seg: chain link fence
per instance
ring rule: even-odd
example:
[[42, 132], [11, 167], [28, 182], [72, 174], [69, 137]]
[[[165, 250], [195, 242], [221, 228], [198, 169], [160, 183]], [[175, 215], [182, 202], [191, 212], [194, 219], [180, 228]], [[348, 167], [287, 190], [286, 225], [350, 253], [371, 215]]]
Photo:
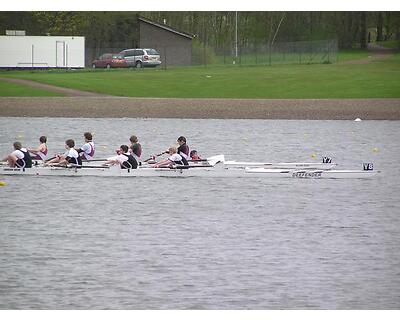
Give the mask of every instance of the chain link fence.
[[288, 42], [275, 43], [272, 45], [259, 45], [255, 44], [237, 47], [237, 57], [235, 48], [230, 46], [226, 48], [215, 50], [214, 48], [205, 46], [194, 48], [192, 65], [266, 65], [289, 64], [326, 64], [338, 62], [338, 44], [336, 40], [325, 40], [323, 41], [310, 41]]
[[[187, 66], [191, 65], [196, 66], [241, 65], [245, 66], [256, 65], [302, 64], [325, 64], [336, 63], [338, 60], [338, 42], [335, 40], [325, 40], [321, 41], [278, 42], [271, 45], [263, 45], [251, 44], [244, 46], [238, 46], [237, 55], [235, 46], [229, 46], [216, 48], [199, 43], [194, 42], [190, 51], [187, 47], [165, 46], [152, 46], [159, 52], [162, 63], [158, 68], [166, 69], [170, 67], [183, 66]], [[92, 61], [105, 53], [118, 53], [125, 49], [129, 49], [122, 46], [106, 46], [108, 47], [86, 48], [86, 66], [91, 66]]]

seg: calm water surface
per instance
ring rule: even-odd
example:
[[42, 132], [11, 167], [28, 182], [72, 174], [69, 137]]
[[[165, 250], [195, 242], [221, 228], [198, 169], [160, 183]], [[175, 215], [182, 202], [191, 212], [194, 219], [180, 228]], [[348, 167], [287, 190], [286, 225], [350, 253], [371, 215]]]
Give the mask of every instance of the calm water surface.
[[127, 143], [130, 135], [137, 134], [144, 148], [144, 157], [162, 151], [180, 135], [188, 136], [190, 147], [197, 149], [202, 156], [224, 153], [227, 159], [249, 161], [313, 161], [311, 154], [332, 156], [343, 168], [359, 169], [362, 162], [372, 162], [382, 175], [374, 179], [338, 180], [170, 178], [31, 177], [0, 177], [8, 185], [0, 188], [0, 309], [400, 309], [400, 167], [400, 121], [310, 121], [232, 120], [123, 119], [0, 118], [0, 152], [2, 157], [11, 151], [13, 141], [20, 140], [27, 146], [36, 146], [39, 135], [48, 135], [51, 153], [62, 151], [65, 139], [73, 138], [81, 145], [83, 131], [94, 131], [98, 157], [110, 155], [121, 143]]

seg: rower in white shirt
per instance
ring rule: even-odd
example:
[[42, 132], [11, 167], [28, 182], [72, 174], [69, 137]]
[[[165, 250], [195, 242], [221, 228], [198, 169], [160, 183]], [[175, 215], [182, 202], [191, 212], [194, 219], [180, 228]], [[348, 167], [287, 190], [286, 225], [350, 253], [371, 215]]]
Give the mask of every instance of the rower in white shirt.
[[95, 148], [92, 136], [93, 135], [89, 132], [85, 132], [84, 135], [85, 143], [81, 148], [77, 149], [77, 151], [82, 159], [85, 160], [93, 160], [94, 155], [95, 151]]
[[69, 163], [78, 165], [82, 165], [82, 162], [80, 157], [78, 153], [74, 148], [75, 147], [75, 143], [73, 139], [69, 139], [65, 141], [65, 145], [66, 151], [63, 155], [59, 154], [55, 155], [54, 159], [50, 160], [44, 164], [47, 165], [54, 163], [63, 164], [67, 164]]
[[137, 169], [138, 165], [138, 163], [134, 156], [129, 152], [129, 149], [127, 145], [121, 145], [119, 150], [118, 151], [118, 155], [112, 159], [105, 162], [104, 165], [109, 166], [116, 165], [120, 165], [121, 169]]
[[167, 159], [160, 161], [153, 165], [154, 168], [165, 167], [167, 167], [174, 164], [184, 165], [184, 164], [182, 156], [177, 153], [177, 149], [175, 146], [171, 146], [168, 150], [169, 157]]
[[22, 146], [20, 142], [14, 142], [13, 146], [15, 150], [2, 160], [3, 161], [7, 161], [10, 167], [29, 168], [33, 167], [32, 166], [32, 160], [27, 149], [26, 148], [22, 148]]

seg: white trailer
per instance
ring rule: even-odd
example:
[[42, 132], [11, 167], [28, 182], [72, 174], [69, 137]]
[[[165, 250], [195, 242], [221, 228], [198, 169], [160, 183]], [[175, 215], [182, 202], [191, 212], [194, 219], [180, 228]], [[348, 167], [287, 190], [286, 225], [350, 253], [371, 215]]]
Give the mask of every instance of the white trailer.
[[0, 36], [0, 68], [84, 68], [85, 64], [85, 38], [74, 36]]

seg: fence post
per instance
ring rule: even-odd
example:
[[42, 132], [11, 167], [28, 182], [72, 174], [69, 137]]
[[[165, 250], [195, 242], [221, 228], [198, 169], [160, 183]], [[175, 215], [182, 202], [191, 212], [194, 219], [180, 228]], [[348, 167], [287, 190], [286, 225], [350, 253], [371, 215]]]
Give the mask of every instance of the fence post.
[[31, 64], [32, 66], [31, 67], [33, 70], [34, 64], [34, 45], [32, 45], [32, 49]]
[[330, 44], [328, 44], [328, 54], [327, 52], [328, 58], [327, 62], [330, 63]]
[[301, 54], [302, 52], [300, 47], [299, 56], [299, 64], [303, 63], [302, 62], [301, 58]]
[[223, 63], [225, 66], [226, 62], [226, 56], [225, 47], [223, 50]]
[[271, 58], [271, 51], [272, 47], [271, 49], [271, 44], [270, 42], [268, 48], [269, 46], [269, 66], [271, 66], [272, 61], [271, 60], [272, 56]]
[[204, 41], [203, 52], [203, 62], [205, 67], [207, 66], [206, 55], [206, 44]]
[[168, 69], [167, 68], [167, 50], [165, 45], [164, 48], [164, 62], [165, 60], [164, 66], [164, 70]]

